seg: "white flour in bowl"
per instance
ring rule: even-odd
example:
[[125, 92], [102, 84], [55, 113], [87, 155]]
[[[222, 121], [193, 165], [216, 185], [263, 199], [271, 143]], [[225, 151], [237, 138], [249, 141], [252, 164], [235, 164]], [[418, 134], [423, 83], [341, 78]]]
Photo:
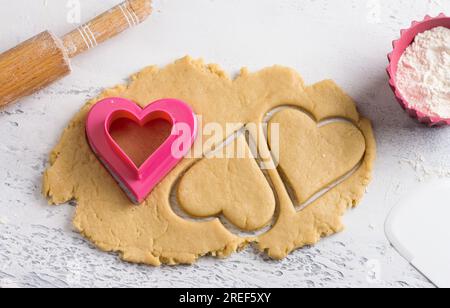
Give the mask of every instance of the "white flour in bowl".
[[444, 118], [450, 118], [450, 29], [442, 27], [438, 27], [418, 35], [415, 39], [414, 43], [409, 46], [399, 61], [397, 75], [397, 86], [400, 92], [411, 107], [424, 113], [429, 116], [438, 116]]

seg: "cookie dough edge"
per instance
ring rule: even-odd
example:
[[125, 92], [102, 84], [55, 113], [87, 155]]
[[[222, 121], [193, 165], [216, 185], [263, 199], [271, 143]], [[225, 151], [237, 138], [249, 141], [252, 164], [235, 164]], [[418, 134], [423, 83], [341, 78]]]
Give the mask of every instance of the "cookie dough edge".
[[[339, 217], [328, 223], [324, 222], [319, 226], [314, 226], [315, 230], [314, 235], [306, 239], [300, 234], [296, 237], [277, 246], [272, 245], [273, 238], [270, 238], [270, 231], [255, 241], [255, 244], [258, 250], [266, 254], [271, 258], [275, 260], [283, 260], [294, 251], [310, 245], [315, 245], [324, 238], [343, 231], [345, 228], [342, 222], [342, 218], [347, 210], [358, 206], [362, 200], [371, 181], [376, 157], [377, 146], [372, 125], [370, 120], [361, 116], [357, 125], [365, 137], [366, 143], [366, 153], [363, 161], [359, 169], [345, 181], [328, 192], [303, 211], [309, 209], [309, 214], [313, 215], [313, 207], [317, 207], [320, 202], [330, 196], [331, 193], [338, 192], [339, 199], [333, 202], [340, 211]], [[354, 187], [353, 183], [358, 185]]]

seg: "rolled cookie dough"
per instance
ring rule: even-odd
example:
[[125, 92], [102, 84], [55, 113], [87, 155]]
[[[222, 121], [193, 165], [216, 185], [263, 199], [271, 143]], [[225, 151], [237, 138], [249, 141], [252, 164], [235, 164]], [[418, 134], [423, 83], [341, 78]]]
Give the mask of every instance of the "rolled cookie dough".
[[221, 214], [235, 226], [245, 231], [254, 231], [262, 228], [270, 222], [275, 214], [276, 206], [276, 200], [269, 183], [252, 155], [244, 137], [241, 135], [229, 146], [236, 149], [238, 143], [244, 147], [244, 156], [240, 159], [232, 157], [228, 158], [224, 155], [202, 160], [189, 169], [181, 179], [177, 192], [179, 203], [183, 210], [189, 215], [202, 218], [213, 217]]
[[365, 154], [365, 139], [360, 130], [351, 123], [339, 121], [318, 125], [308, 114], [292, 108], [280, 111], [271, 119], [269, 123], [280, 123], [280, 150], [279, 169], [286, 184], [292, 187], [294, 194], [294, 200], [299, 204], [307, 202], [313, 195], [341, 178], [359, 163]]
[[[52, 204], [61, 204], [74, 199], [78, 203], [73, 226], [102, 250], [118, 252], [123, 260], [157, 266], [163, 264], [193, 264], [200, 256], [209, 255], [226, 257], [252, 242], [275, 259], [285, 258], [292, 250], [317, 242], [323, 237], [343, 230], [341, 218], [347, 208], [355, 206], [361, 199], [370, 180], [376, 151], [374, 138], [370, 122], [359, 115], [353, 101], [331, 81], [324, 81], [312, 86], [305, 86], [300, 76], [292, 69], [276, 66], [251, 74], [244, 68], [235, 80], [231, 80], [215, 65], [208, 65], [186, 57], [164, 68], [150, 67], [133, 76], [130, 84], [106, 90], [98, 97], [87, 103], [71, 122], [51, 155], [51, 164], [44, 176], [43, 192]], [[281, 156], [279, 169], [268, 170], [265, 177], [252, 160], [235, 161], [186, 158], [160, 183], [141, 206], [134, 206], [91, 151], [85, 139], [85, 122], [87, 114], [93, 104], [100, 99], [111, 96], [119, 96], [133, 100], [143, 106], [158, 99], [172, 97], [187, 101], [198, 114], [203, 116], [203, 124], [216, 122], [223, 126], [227, 123], [261, 123], [268, 112], [279, 106], [289, 106], [273, 117], [271, 123], [279, 121], [281, 133]], [[251, 230], [275, 221], [268, 232], [259, 235], [244, 237], [234, 234], [224, 227], [219, 218], [199, 221], [182, 218], [175, 213], [170, 200], [174, 192], [182, 209], [192, 216], [223, 215], [241, 229]], [[359, 167], [343, 181], [329, 189], [307, 207], [299, 210], [296, 203], [306, 200], [315, 192], [351, 171], [359, 163]], [[344, 118], [352, 124], [329, 124], [320, 128], [315, 124], [330, 118]], [[306, 120], [299, 110], [305, 110], [313, 117]], [[319, 163], [329, 156], [328, 164]], [[289, 194], [288, 190], [294, 190], [294, 198]]]

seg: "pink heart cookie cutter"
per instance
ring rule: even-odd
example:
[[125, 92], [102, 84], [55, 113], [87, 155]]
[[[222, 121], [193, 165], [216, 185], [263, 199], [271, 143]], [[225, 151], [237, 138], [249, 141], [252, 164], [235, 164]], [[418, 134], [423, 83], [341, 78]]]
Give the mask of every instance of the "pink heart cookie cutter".
[[[132, 201], [137, 204], [142, 203], [145, 199], [161, 181], [183, 158], [190, 150], [196, 138], [198, 129], [197, 119], [191, 107], [182, 101], [174, 99], [164, 99], [153, 102], [143, 109], [135, 103], [127, 99], [114, 97], [103, 99], [94, 105], [88, 115], [86, 123], [86, 132], [88, 141], [95, 154], [116, 180]], [[111, 124], [120, 119], [129, 119], [142, 126], [154, 120], [164, 120], [172, 125], [171, 134], [157, 150], [156, 150], [139, 168], [110, 135]]]

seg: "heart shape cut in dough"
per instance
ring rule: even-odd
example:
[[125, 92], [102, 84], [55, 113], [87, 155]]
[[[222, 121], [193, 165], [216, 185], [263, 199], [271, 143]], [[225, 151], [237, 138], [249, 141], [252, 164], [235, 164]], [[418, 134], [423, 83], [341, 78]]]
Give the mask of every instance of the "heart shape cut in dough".
[[[345, 121], [338, 121], [320, 126], [307, 114], [294, 108], [288, 108], [279, 112], [269, 121], [269, 125], [276, 123], [280, 124], [279, 141], [279, 169], [284, 179], [293, 191], [297, 204], [303, 204], [316, 194], [342, 178], [358, 165], [365, 154], [366, 146], [365, 139], [361, 131], [352, 124]], [[269, 142], [271, 146], [274, 141], [269, 134]]]
[[[197, 134], [197, 119], [192, 109], [184, 102], [173, 99], [164, 99], [152, 103], [143, 109], [133, 102], [122, 98], [106, 98], [95, 104], [90, 111], [86, 123], [86, 134], [91, 148], [134, 203], [141, 203], [155, 187], [181, 160], [189, 151], [193, 144]], [[139, 167], [132, 160], [112, 137], [110, 132], [111, 126], [116, 120], [126, 118], [142, 126], [156, 119], [161, 119], [169, 122], [172, 126], [171, 134], [155, 152]]]
[[240, 137], [223, 149], [232, 148], [237, 149], [236, 144], [243, 146], [239, 149], [245, 149], [245, 158], [205, 158], [188, 170], [181, 180], [177, 192], [178, 201], [182, 209], [191, 216], [201, 218], [213, 217], [221, 214], [235, 226], [245, 231], [253, 231], [261, 229], [269, 223], [275, 214], [276, 203], [274, 194], [270, 185], [253, 157], [244, 137]]

